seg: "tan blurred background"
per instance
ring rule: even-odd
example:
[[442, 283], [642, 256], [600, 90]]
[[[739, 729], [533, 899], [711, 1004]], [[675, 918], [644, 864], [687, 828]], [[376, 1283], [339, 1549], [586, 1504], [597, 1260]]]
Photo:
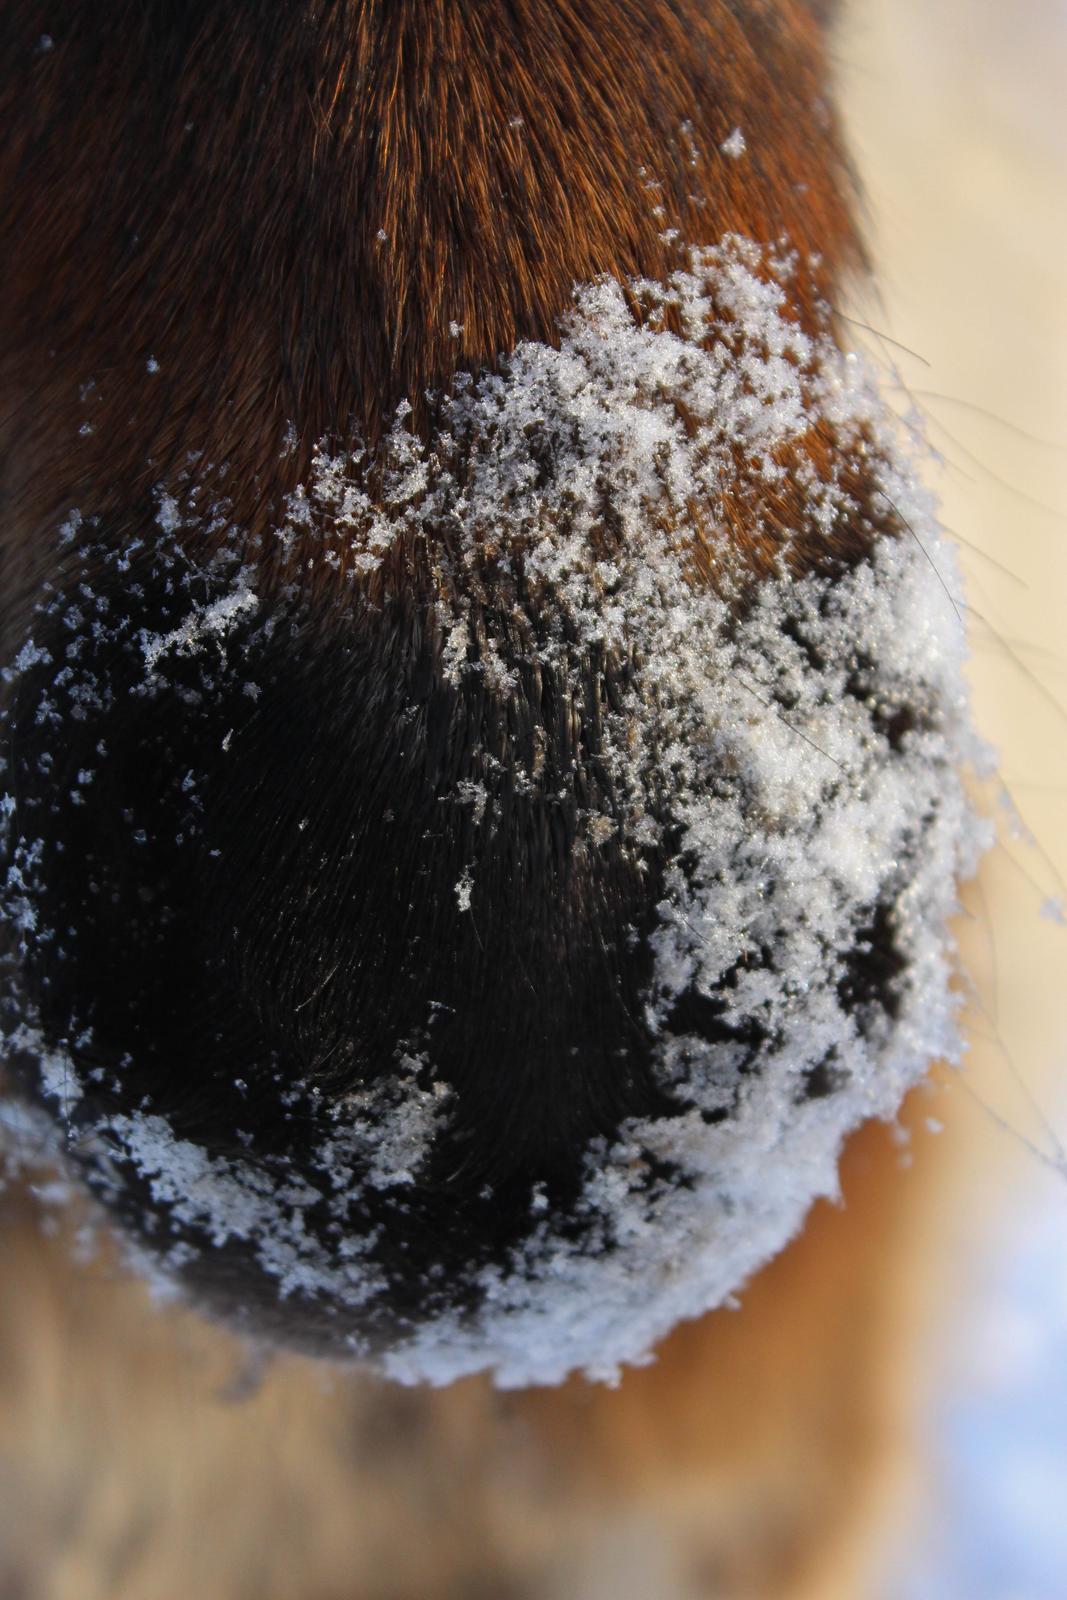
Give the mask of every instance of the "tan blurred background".
[[999, 810], [999, 843], [971, 893], [962, 941], [975, 992], [970, 1012], [971, 1052], [963, 1075], [944, 1096], [955, 1183], [929, 1221], [927, 1279], [932, 1296], [914, 1377], [919, 1449], [895, 1549], [866, 1592], [893, 1600], [1055, 1600], [1067, 1587], [1067, 1158], [1067, 930], [1056, 921], [1067, 875], [1067, 3], [1054, 0], [860, 0], [841, 29], [839, 49], [846, 115], [867, 194], [883, 302], [870, 319], [912, 351], [885, 349], [927, 417], [930, 441], [945, 459], [939, 482], [946, 523], [959, 537], [971, 611], [972, 679], [980, 728], [999, 751], [1001, 775], [1020, 818]]
[[32, 1197], [8, 1196], [0, 1240], [0, 1600], [584, 1600], [1060, 1600], [1067, 1591], [1067, 1548], [1055, 1545], [1067, 1491], [1056, 1477], [1067, 1441], [1067, 1181], [1052, 1171], [1056, 1133], [1067, 1138], [1067, 932], [1041, 911], [1067, 876], [1067, 454], [1067, 0], [858, 0], [839, 38], [842, 91], [868, 204], [882, 293], [856, 313], [909, 350], [872, 342], [928, 416], [932, 441], [944, 454], [945, 521], [960, 534], [971, 591], [978, 714], [1037, 846], [1012, 838], [1008, 811], [1000, 811], [1002, 843], [969, 898], [963, 936], [974, 983], [972, 1059], [963, 1077], [913, 1100], [907, 1147], [875, 1128], [848, 1153], [845, 1210], [819, 1206], [804, 1239], [750, 1288], [741, 1311], [680, 1331], [650, 1371], [629, 1375], [616, 1395], [575, 1384], [552, 1396], [500, 1396], [478, 1381], [436, 1394], [407, 1393], [285, 1360], [258, 1374], [231, 1341], [185, 1314], [160, 1312], [100, 1254], [74, 1268], [67, 1243], [38, 1233]]

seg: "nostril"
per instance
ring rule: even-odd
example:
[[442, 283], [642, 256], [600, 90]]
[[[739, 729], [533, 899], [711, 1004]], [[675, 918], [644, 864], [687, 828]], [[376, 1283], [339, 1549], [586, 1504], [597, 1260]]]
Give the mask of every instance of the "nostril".
[[737, 1042], [753, 1053], [767, 1041], [767, 1031], [755, 1018], [727, 1021], [730, 1010], [729, 992], [731, 975], [727, 974], [715, 996], [702, 993], [694, 987], [687, 988], [674, 998], [666, 1017], [666, 1025], [671, 1034], [693, 1034], [708, 1042]]
[[[56, 684], [67, 601], [49, 607], [38, 631], [39, 667], [22, 675], [11, 711], [16, 824], [34, 837], [33, 926], [24, 941], [17, 985], [50, 1047], [68, 1051], [84, 1090], [72, 1112], [75, 1127], [100, 1130], [110, 1152], [102, 1191], [126, 1165], [125, 1193], [108, 1196], [140, 1234], [177, 1244], [223, 1236], [226, 1267], [190, 1266], [186, 1279], [223, 1310], [270, 1297], [271, 1271], [251, 1241], [228, 1236], [224, 1211], [251, 1205], [227, 1164], [250, 1163], [247, 1185], [260, 1206], [262, 1184], [326, 1193], [301, 1209], [305, 1247], [344, 1262], [344, 1240], [364, 1240], [390, 1285], [386, 1306], [364, 1320], [363, 1337], [433, 1313], [428, 1285], [447, 1263], [453, 1287], [522, 1241], [534, 1202], [556, 1212], [575, 1203], [590, 1141], [614, 1142], [623, 1123], [672, 1109], [656, 1074], [643, 1000], [653, 965], [646, 937], [659, 893], [656, 860], [630, 850], [617, 826], [589, 827], [612, 808], [594, 721], [570, 710], [550, 668], [518, 721], [479, 686], [450, 685], [423, 660], [439, 646], [400, 611], [383, 617], [354, 603], [333, 628], [303, 610], [274, 607], [267, 628], [253, 610], [185, 648], [158, 648], [189, 620], [223, 603], [229, 580], [178, 601], [147, 574], [133, 602], [124, 585], [109, 594], [106, 567], [93, 591], [124, 620], [83, 638], [75, 672]], [[167, 1173], [184, 1159], [176, 1144], [227, 1170], [229, 1186], [191, 1210]], [[288, 1334], [299, 1343], [348, 1292], [324, 1267], [315, 1293], [286, 1307]]]
[[856, 1017], [860, 1026], [871, 1009], [879, 1010], [894, 1021], [899, 1017], [902, 999], [900, 986], [908, 961], [898, 945], [892, 904], [884, 900], [876, 905], [869, 920], [858, 928], [852, 946], [843, 957], [841, 974], [837, 986], [838, 997], [844, 1010]]

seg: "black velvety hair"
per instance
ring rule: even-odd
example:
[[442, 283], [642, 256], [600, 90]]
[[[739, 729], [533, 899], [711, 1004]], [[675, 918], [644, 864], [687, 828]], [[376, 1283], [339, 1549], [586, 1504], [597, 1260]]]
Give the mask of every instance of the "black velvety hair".
[[[613, 1136], [624, 1118], [665, 1112], [670, 1101], [651, 1079], [649, 1030], [638, 1000], [651, 981], [646, 932], [659, 896], [655, 869], [618, 845], [584, 849], [576, 836], [579, 809], [612, 810], [611, 784], [599, 768], [594, 707], [613, 690], [604, 662], [591, 661], [585, 712], [546, 672], [519, 697], [517, 726], [476, 678], [456, 688], [442, 680], [426, 619], [402, 601], [350, 611], [341, 637], [281, 608], [268, 638], [253, 627], [232, 630], [212, 665], [207, 696], [201, 662], [180, 663], [159, 693], [138, 692], [145, 670], [139, 635], [181, 622], [175, 600], [147, 582], [123, 644], [88, 645], [78, 666], [96, 679], [105, 708], [70, 729], [59, 761], [41, 758], [53, 742], [36, 717], [49, 672], [27, 675], [13, 711], [13, 794], [21, 817], [60, 838], [36, 904], [41, 927], [65, 930], [58, 939], [30, 945], [23, 970], [27, 997], [49, 1040], [67, 1040], [80, 1068], [100, 1083], [75, 1113], [74, 1127], [131, 1104], [168, 1118], [176, 1133], [217, 1157], [252, 1149], [301, 1169], [322, 1108], [381, 1081], [427, 1049], [460, 1110], [413, 1195], [379, 1197], [393, 1291], [391, 1315], [418, 1317], [432, 1264], [455, 1281], [517, 1241], [527, 1223], [531, 1187], [541, 1182], [561, 1207], [573, 1200], [589, 1139]], [[193, 1281], [209, 1296], [241, 1270], [233, 1252], [206, 1257]], [[120, 1202], [134, 1227], [155, 1227], [142, 1185]], [[475, 907], [464, 915], [454, 889], [472, 858], [478, 875]], [[524, 793], [520, 774], [544, 751], [541, 787]], [[96, 597], [109, 609], [130, 599], [97, 586]], [[477, 805], [457, 799], [465, 783], [482, 786]], [[295, 1091], [284, 1113], [278, 1084]]]

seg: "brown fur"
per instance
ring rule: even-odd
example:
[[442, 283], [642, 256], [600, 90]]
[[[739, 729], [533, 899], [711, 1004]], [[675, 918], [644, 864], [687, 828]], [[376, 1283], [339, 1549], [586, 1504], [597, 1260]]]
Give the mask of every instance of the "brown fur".
[[[0, 257], [7, 273], [0, 353], [8, 586], [28, 564], [38, 579], [57, 523], [72, 505], [128, 527], [146, 519], [153, 485], [175, 480], [196, 450], [201, 478], [233, 497], [233, 518], [254, 532], [268, 525], [280, 495], [303, 480], [315, 441], [353, 426], [372, 444], [405, 398], [427, 422], [426, 390], [445, 386], [457, 365], [477, 370], [522, 339], [555, 340], [574, 285], [602, 274], [664, 276], [679, 260], [663, 232], [676, 227], [687, 243], [716, 242], [725, 231], [790, 245], [822, 260], [796, 311], [806, 322], [861, 256], [827, 80], [824, 37], [801, 0], [737, 7], [715, 0], [500, 2], [481, 0], [262, 6], [245, 0], [200, 11], [156, 5], [80, 6], [48, 52], [35, 48], [47, 8], [12, 7], [0, 46], [0, 118], [11, 134], [0, 154]], [[745, 161], [724, 158], [718, 146], [740, 124], [750, 144]], [[298, 448], [282, 456], [283, 430], [297, 419]]]
[[864, 1548], [893, 1491], [910, 1419], [900, 1405], [914, 1315], [909, 1218], [928, 1199], [930, 1176], [922, 1161], [905, 1173], [888, 1130], [875, 1126], [854, 1141], [844, 1164], [845, 1207], [818, 1206], [801, 1239], [747, 1289], [742, 1307], [677, 1330], [648, 1370], [628, 1373], [617, 1391], [573, 1381], [559, 1390], [503, 1395], [479, 1378], [439, 1391], [405, 1391], [287, 1357], [268, 1370], [261, 1387], [227, 1405], [247, 1361], [229, 1338], [187, 1313], [153, 1311], [136, 1282], [118, 1280], [107, 1256], [73, 1274], [66, 1239], [46, 1247], [25, 1216], [7, 1214], [0, 1238], [5, 1293], [0, 1314], [0, 1542], [4, 1593], [51, 1600], [185, 1600], [191, 1592], [232, 1600], [584, 1600], [609, 1594], [643, 1600], [857, 1600]]

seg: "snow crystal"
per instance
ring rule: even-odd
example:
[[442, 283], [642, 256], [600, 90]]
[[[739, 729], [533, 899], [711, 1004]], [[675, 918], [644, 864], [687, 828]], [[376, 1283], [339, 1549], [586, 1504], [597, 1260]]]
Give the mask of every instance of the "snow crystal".
[[180, 525], [181, 521], [180, 512], [176, 501], [171, 495], [163, 494], [160, 497], [157, 515], [157, 520], [164, 533], [169, 534], [174, 532]]
[[[203, 607], [194, 606], [183, 624], [165, 635], [141, 634], [141, 642], [146, 670], [150, 677], [157, 672], [162, 658], [169, 652], [194, 653], [201, 648], [206, 639], [224, 636], [239, 618], [257, 608], [259, 600], [251, 586], [251, 573], [242, 571], [233, 587], [216, 600]], [[246, 689], [254, 689], [253, 685], [246, 685]]]
[[262, 1269], [276, 1279], [282, 1299], [298, 1292], [315, 1295], [326, 1291], [349, 1307], [361, 1306], [383, 1286], [379, 1273], [357, 1258], [370, 1248], [372, 1240], [362, 1240], [350, 1256], [334, 1256], [305, 1225], [304, 1212], [323, 1201], [322, 1193], [303, 1180], [248, 1160], [213, 1158], [192, 1142], [177, 1138], [165, 1118], [153, 1115], [111, 1115], [106, 1127], [126, 1158], [147, 1181], [154, 1200], [165, 1205], [173, 1218], [207, 1234], [210, 1244], [217, 1249], [233, 1238], [252, 1243]]
[[420, 1089], [417, 1073], [428, 1068], [425, 1058], [400, 1052], [393, 1077], [366, 1090], [346, 1094], [332, 1113], [344, 1129], [324, 1142], [319, 1159], [330, 1174], [335, 1190], [350, 1187], [355, 1169], [362, 1171], [366, 1182], [376, 1190], [414, 1184], [419, 1169], [431, 1151], [437, 1135], [447, 1120], [452, 1093], [450, 1087], [436, 1080], [429, 1089]]

